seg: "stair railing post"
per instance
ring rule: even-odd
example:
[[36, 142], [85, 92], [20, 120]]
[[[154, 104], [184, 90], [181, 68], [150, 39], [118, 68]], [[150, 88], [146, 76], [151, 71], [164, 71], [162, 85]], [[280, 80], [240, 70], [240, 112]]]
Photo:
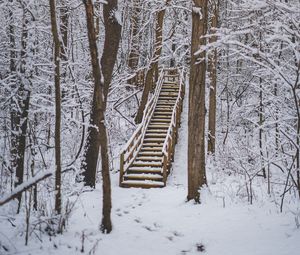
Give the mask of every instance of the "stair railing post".
[[171, 141], [172, 145], [171, 158], [172, 162], [174, 162], [175, 146], [176, 136], [176, 126], [173, 126], [175, 127], [171, 129], [173, 129], [172, 132], [172, 137]]
[[168, 151], [167, 155], [168, 153], [167, 164], [168, 170], [168, 174], [170, 173], [170, 169], [172, 157], [172, 136], [170, 137], [169, 135], [168, 142]]
[[163, 178], [164, 186], [166, 186], [167, 174], [167, 157], [165, 153], [163, 155]]
[[120, 176], [119, 182], [119, 186], [121, 186], [123, 180], [124, 172], [124, 157], [125, 151], [123, 151], [120, 156], [120, 174], [119, 178]]

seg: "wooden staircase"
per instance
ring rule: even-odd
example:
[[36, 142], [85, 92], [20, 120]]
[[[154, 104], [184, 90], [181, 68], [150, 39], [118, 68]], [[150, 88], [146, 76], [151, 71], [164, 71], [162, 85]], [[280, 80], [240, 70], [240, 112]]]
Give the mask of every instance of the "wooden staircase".
[[146, 106], [144, 112], [143, 120], [128, 142], [120, 156], [120, 187], [130, 187], [151, 188], [158, 187], [164, 187], [169, 173], [174, 154], [175, 146], [177, 142], [178, 130], [184, 94], [184, 78], [183, 71], [176, 68], [165, 68], [161, 70], [154, 94]]

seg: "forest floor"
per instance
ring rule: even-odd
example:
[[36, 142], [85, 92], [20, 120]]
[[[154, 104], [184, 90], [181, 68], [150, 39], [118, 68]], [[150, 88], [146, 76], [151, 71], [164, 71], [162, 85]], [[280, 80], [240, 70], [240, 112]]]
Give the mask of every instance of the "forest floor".
[[77, 201], [68, 221], [66, 230], [63, 234], [50, 237], [44, 236], [42, 242], [32, 235], [29, 246], [24, 246], [24, 235], [20, 236], [19, 231], [11, 232], [11, 225], [1, 221], [2, 214], [0, 209], [0, 238], [13, 248], [7, 253], [0, 249], [0, 254], [47, 254], [64, 255], [68, 254], [139, 255], [190, 255], [194, 254], [227, 255], [298, 255], [300, 248], [300, 230], [299, 226], [300, 212], [299, 200], [287, 202], [284, 212], [280, 213], [274, 199], [265, 195], [265, 186], [258, 183], [254, 185], [255, 199], [252, 205], [249, 204], [246, 193], [242, 189], [240, 177], [227, 175], [212, 164], [208, 167], [208, 178], [209, 188], [202, 190], [202, 204], [186, 203], [187, 187], [186, 159], [187, 143], [187, 98], [185, 102], [180, 133], [180, 138], [177, 146], [173, 169], [168, 179], [167, 187], [160, 189], [124, 189], [118, 187], [118, 173], [112, 174], [112, 200], [113, 204], [112, 213], [113, 230], [111, 234], [105, 235], [98, 230], [101, 221], [102, 199], [102, 190], [100, 185], [93, 191], [85, 191], [72, 199]]

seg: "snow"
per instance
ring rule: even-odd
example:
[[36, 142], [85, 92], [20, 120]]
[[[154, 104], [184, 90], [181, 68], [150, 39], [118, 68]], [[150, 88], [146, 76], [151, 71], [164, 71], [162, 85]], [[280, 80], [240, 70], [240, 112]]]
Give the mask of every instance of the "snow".
[[48, 171], [40, 172], [33, 177], [19, 185], [9, 194], [5, 196], [0, 199], [0, 205], [4, 204], [5, 202], [10, 200], [10, 198], [15, 196], [19, 193], [25, 190], [37, 183], [41, 180], [50, 176], [54, 174], [54, 171], [52, 170], [46, 170]]
[[[71, 197], [70, 201], [77, 201], [74, 209], [68, 221], [67, 230], [61, 235], [49, 237], [43, 235], [43, 243], [32, 235], [29, 247], [24, 246], [24, 236], [17, 232], [24, 227], [24, 222], [20, 222], [21, 216], [15, 215], [14, 228], [5, 215], [9, 207], [0, 207], [0, 214], [0, 254], [53, 254], [57, 255], [80, 254], [130, 255], [135, 254], [148, 255], [183, 254], [234, 255], [298, 255], [300, 247], [300, 231], [299, 226], [300, 210], [299, 201], [290, 201], [284, 212], [280, 213], [272, 198], [260, 197], [251, 206], [235, 189], [235, 184], [239, 181], [237, 177], [226, 175], [224, 171], [218, 171], [212, 162], [208, 162], [208, 176], [209, 188], [201, 190], [202, 204], [186, 203], [187, 187], [187, 128], [188, 116], [187, 112], [188, 96], [185, 96], [182, 123], [179, 133], [179, 139], [176, 149], [173, 167], [165, 188], [145, 189], [130, 188], [126, 189], [118, 187], [118, 173], [112, 173], [112, 195], [113, 203], [112, 214], [113, 230], [111, 234], [105, 235], [98, 230], [101, 221], [102, 191], [100, 183], [94, 191], [86, 191]], [[1, 247], [5, 245], [11, 249], [10, 253], [4, 251]]]
[[199, 15], [199, 19], [202, 20], [203, 18], [201, 7], [197, 7], [193, 6], [192, 9], [193, 13], [198, 14]]

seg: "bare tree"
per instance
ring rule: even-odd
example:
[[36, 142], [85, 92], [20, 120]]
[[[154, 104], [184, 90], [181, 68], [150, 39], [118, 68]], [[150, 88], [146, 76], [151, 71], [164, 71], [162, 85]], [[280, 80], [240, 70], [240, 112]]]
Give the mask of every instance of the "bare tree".
[[[12, 150], [13, 168], [15, 169], [16, 175], [15, 187], [23, 183], [24, 173], [25, 156], [26, 148], [26, 139], [28, 120], [28, 115], [30, 99], [29, 77], [25, 74], [26, 70], [26, 59], [27, 47], [28, 29], [27, 27], [29, 20], [28, 10], [26, 4], [22, 1], [20, 1], [23, 13], [23, 21], [22, 28], [21, 41], [20, 64], [15, 65], [15, 61], [16, 53], [12, 47], [11, 58], [11, 71], [14, 74], [15, 71], [19, 72], [22, 78], [23, 79], [17, 78], [16, 91], [16, 100], [12, 100], [11, 122], [12, 136]], [[15, 41], [14, 37], [13, 26], [10, 25], [10, 40], [13, 47], [14, 47]], [[21, 205], [21, 194], [17, 195], [18, 203], [18, 213]], [[11, 17], [12, 19], [12, 12], [10, 12]]]
[[54, 44], [54, 53], [55, 75], [54, 81], [55, 83], [55, 163], [56, 167], [55, 182], [55, 209], [58, 214], [62, 213], [61, 212], [61, 143], [61, 101], [60, 78], [60, 64], [61, 48], [61, 44], [59, 38], [57, 23], [56, 10], [56, 5], [55, 0], [49, 0], [50, 5], [51, 23], [52, 32]]
[[[208, 65], [209, 71], [210, 82], [209, 101], [209, 107], [208, 128], [208, 152], [213, 154], [215, 153], [216, 119], [216, 104], [217, 82], [217, 50], [215, 47], [212, 52], [209, 56], [209, 67]], [[213, 0], [211, 3], [212, 12], [211, 27], [211, 33], [212, 35], [209, 40], [209, 43], [215, 43], [217, 39], [216, 35], [213, 35], [216, 33], [216, 29], [218, 25], [219, 5], [219, 0]]]
[[101, 162], [103, 182], [103, 216], [101, 226], [101, 230], [107, 233], [111, 232], [112, 228], [110, 215], [111, 209], [111, 193], [109, 169], [108, 144], [107, 132], [105, 124], [105, 117], [106, 99], [117, 54], [120, 37], [121, 29], [116, 17], [117, 5], [117, 0], [110, 1], [104, 6], [103, 11], [104, 20], [106, 31], [106, 35], [104, 45], [104, 49], [101, 63], [104, 79], [102, 79], [101, 71], [98, 59], [98, 53], [94, 20], [94, 7], [91, 0], [84, 1], [86, 11], [87, 26], [90, 52], [91, 56], [93, 76], [94, 80], [94, 91], [90, 121], [90, 125], [87, 138], [86, 149], [82, 166], [84, 170], [83, 174], [85, 184], [92, 187], [95, 187], [95, 183], [96, 171], [99, 149], [101, 146]]

